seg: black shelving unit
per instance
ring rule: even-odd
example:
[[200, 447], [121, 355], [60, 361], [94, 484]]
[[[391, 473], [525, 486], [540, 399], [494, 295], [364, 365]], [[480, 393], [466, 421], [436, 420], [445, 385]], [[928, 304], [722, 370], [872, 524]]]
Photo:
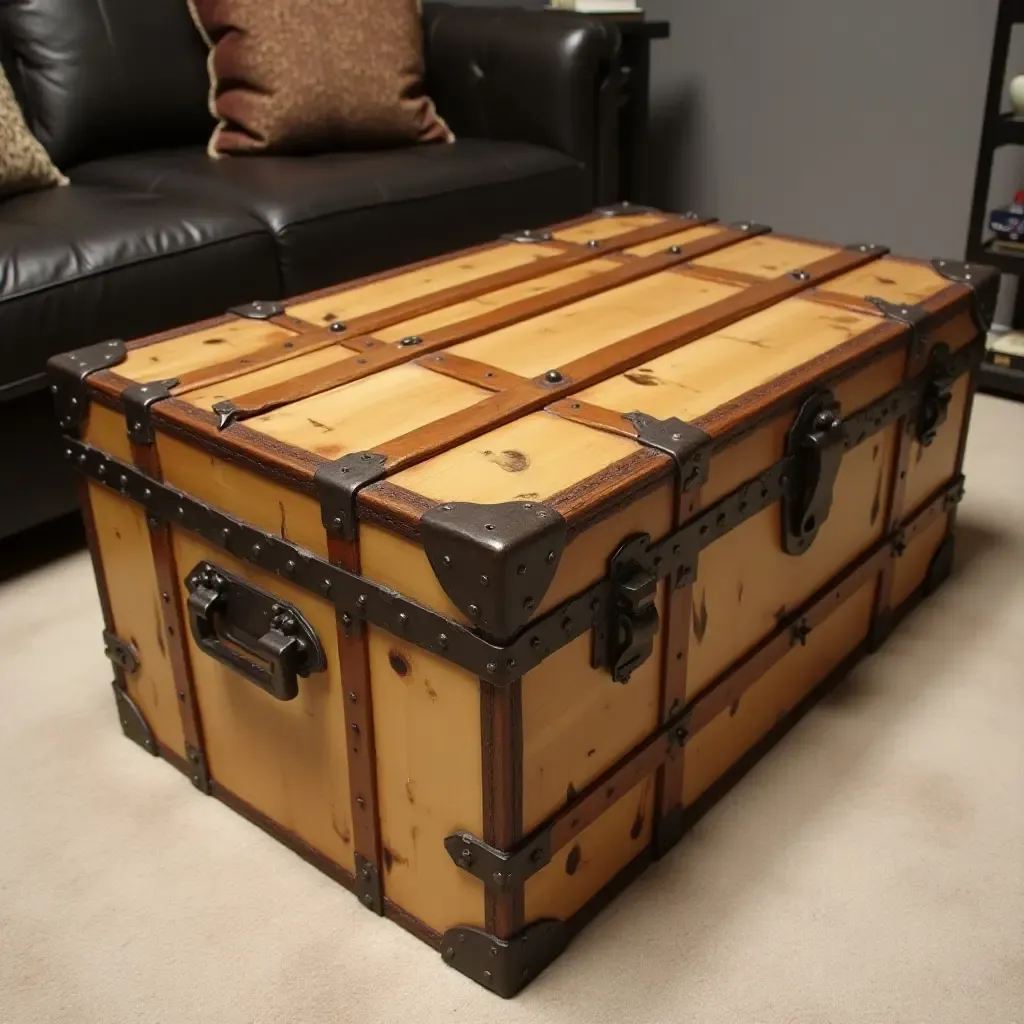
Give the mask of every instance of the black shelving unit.
[[[995, 154], [1000, 147], [1011, 145], [1024, 146], [1024, 118], [1001, 110], [1001, 101], [1005, 86], [1010, 40], [1014, 24], [1024, 24], [1024, 0], [1001, 0], [998, 13], [972, 204], [966, 255], [967, 260], [993, 266], [1001, 272], [1019, 278], [1013, 317], [1013, 327], [1024, 327], [1024, 284], [1020, 279], [1024, 274], [1024, 250], [1018, 254], [995, 251], [993, 239], [985, 237], [990, 187]], [[981, 390], [1024, 399], [1024, 371], [996, 365], [987, 359], [981, 368], [979, 384]]]

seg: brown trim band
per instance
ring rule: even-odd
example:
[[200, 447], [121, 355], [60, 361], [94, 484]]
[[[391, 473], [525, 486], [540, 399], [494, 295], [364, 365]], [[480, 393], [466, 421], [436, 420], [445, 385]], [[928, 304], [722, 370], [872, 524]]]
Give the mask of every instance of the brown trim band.
[[417, 359], [417, 364], [445, 376], [494, 392], [505, 391], [522, 384], [526, 379], [519, 375], [479, 361], [448, 353], [441, 353]]
[[[190, 778], [195, 786], [205, 792], [209, 792], [210, 783], [205, 740], [188, 647], [187, 630], [182, 602], [179, 573], [173, 547], [172, 526], [148, 515], [151, 554], [159, 589], [161, 624], [175, 688], [186, 747]], [[159, 456], [156, 446], [132, 441], [131, 445], [132, 461], [139, 470], [158, 482], [164, 482]]]
[[[340, 354], [336, 362], [282, 382], [238, 396], [233, 401], [236, 419], [245, 419], [271, 411], [278, 407], [308, 398], [391, 367], [545, 314], [560, 308], [660, 272], [684, 260], [743, 241], [749, 236], [741, 232], [723, 229], [717, 233], [680, 247], [677, 254], [666, 252], [636, 259], [604, 273], [591, 275], [583, 279], [423, 334], [415, 345], [382, 344], [376, 339], [375, 351], [362, 364], [347, 354]], [[610, 250], [590, 250], [593, 260], [609, 254]], [[687, 221], [686, 226], [695, 227], [705, 222]], [[349, 338], [344, 344], [354, 347], [355, 338]]]

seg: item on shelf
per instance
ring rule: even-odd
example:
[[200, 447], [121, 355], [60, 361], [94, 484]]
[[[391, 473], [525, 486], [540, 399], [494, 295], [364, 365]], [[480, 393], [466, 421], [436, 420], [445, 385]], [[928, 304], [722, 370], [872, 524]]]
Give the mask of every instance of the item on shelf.
[[641, 9], [635, 0], [549, 0], [548, 9], [573, 11], [577, 13], [600, 14], [633, 13], [639, 13]]
[[1013, 251], [1024, 248], [1024, 190], [1017, 191], [1012, 202], [1004, 206], [992, 210], [989, 216], [989, 226], [995, 236], [996, 247]]
[[544, 230], [517, 230], [488, 244], [283, 302], [251, 301], [213, 319], [131, 344], [108, 341], [50, 360], [65, 460], [83, 475], [86, 522], [101, 591], [116, 705], [124, 732], [355, 892], [361, 904], [424, 937], [452, 967], [506, 997], [534, 978], [624, 879], [673, 846], [713, 800], [808, 707], [813, 695], [886, 637], [906, 611], [950, 573], [972, 368], [982, 351], [999, 275], [987, 268], [889, 257], [883, 245], [809, 243], [765, 228], [618, 204]]
[[1024, 75], [1018, 75], [1013, 78], [1009, 85], [1009, 94], [1012, 108], [1014, 113], [1018, 116], [1024, 116]]
[[987, 345], [987, 359], [995, 365], [1020, 371], [1024, 371], [1024, 331], [994, 329], [988, 334]]

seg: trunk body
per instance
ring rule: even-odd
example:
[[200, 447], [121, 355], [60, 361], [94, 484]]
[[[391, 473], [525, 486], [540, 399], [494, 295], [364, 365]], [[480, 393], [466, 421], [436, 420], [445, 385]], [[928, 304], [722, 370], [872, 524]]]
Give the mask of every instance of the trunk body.
[[369, 909], [391, 916], [440, 949], [446, 961], [502, 995], [512, 995], [560, 951], [570, 934], [651, 857], [661, 855], [819, 691], [890, 630], [903, 611], [948, 573], [971, 396], [996, 278], [979, 267], [889, 258], [881, 247], [829, 245], [627, 206], [280, 304], [259, 302], [176, 333], [59, 356], [52, 364], [56, 405], [78, 468], [124, 731], [353, 890]]

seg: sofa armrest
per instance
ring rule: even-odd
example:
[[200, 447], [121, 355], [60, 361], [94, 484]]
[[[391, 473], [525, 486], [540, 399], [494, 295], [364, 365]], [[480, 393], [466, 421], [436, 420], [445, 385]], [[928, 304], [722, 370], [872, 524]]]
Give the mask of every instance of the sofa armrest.
[[597, 21], [569, 13], [515, 8], [465, 7], [442, 3], [426, 3], [423, 16], [427, 87], [439, 110], [457, 136], [529, 142], [558, 150], [593, 168], [603, 145], [602, 135], [614, 113], [618, 97], [608, 97], [608, 83], [619, 45], [618, 32]]

